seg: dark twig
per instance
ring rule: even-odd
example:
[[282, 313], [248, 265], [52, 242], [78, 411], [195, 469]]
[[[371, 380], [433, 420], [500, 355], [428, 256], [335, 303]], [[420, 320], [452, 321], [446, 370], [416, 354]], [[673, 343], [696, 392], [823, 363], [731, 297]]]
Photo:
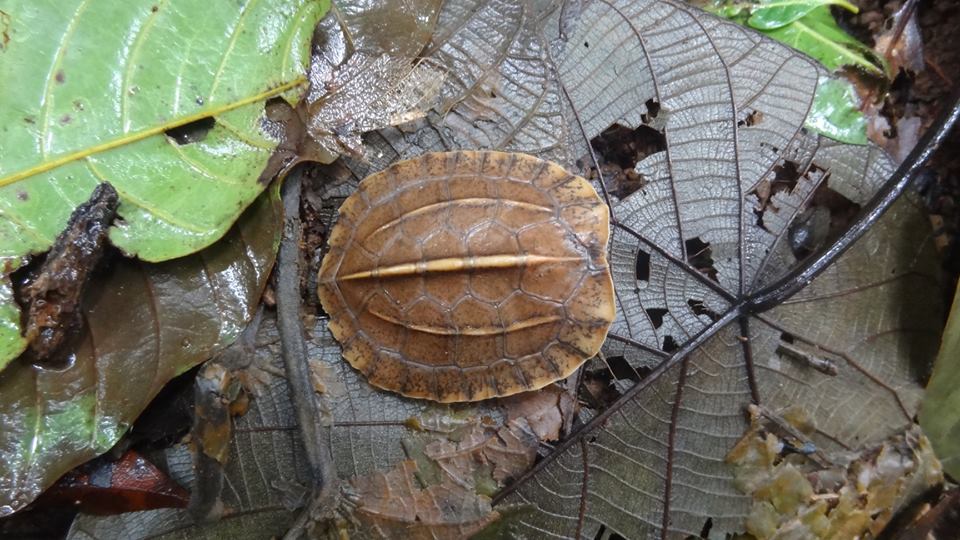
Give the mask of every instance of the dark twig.
[[328, 505], [332, 504], [335, 484], [330, 451], [324, 440], [321, 423], [321, 408], [312, 384], [300, 311], [301, 305], [301, 269], [300, 248], [302, 228], [300, 220], [300, 201], [302, 180], [300, 172], [293, 172], [285, 181], [283, 189], [284, 225], [275, 274], [276, 282], [276, 302], [278, 327], [281, 339], [281, 350], [308, 462], [310, 466], [313, 480], [311, 501], [286, 536], [288, 538], [299, 538], [304, 536], [313, 519], [321, 517]]

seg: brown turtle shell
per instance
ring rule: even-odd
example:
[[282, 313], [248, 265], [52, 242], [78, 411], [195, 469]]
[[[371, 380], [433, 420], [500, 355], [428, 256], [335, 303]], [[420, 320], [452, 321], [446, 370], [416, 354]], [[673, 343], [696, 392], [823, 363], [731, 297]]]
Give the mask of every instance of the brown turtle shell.
[[342, 345], [344, 357], [376, 386], [408, 396], [446, 402], [473, 401], [537, 389], [568, 376], [600, 349], [614, 316], [613, 286], [606, 256], [609, 233], [609, 210], [589, 182], [552, 163], [522, 154], [476, 151], [428, 154], [398, 163], [365, 179], [340, 208], [339, 220], [329, 236], [329, 250], [320, 268], [318, 293], [333, 334]]

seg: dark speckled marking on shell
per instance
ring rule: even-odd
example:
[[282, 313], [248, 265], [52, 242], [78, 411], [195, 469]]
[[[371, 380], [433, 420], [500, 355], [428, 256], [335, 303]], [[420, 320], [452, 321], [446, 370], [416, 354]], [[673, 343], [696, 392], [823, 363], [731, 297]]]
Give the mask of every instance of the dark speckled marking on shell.
[[375, 386], [411, 397], [446, 402], [474, 401], [535, 390], [568, 376], [600, 349], [614, 316], [613, 286], [606, 258], [610, 211], [588, 182], [557, 165], [527, 155], [498, 152], [462, 151], [428, 154], [398, 163], [363, 180], [357, 191], [342, 204], [339, 220], [330, 235], [330, 248], [320, 268], [318, 293], [324, 309], [330, 316], [329, 329], [343, 346], [343, 356]]

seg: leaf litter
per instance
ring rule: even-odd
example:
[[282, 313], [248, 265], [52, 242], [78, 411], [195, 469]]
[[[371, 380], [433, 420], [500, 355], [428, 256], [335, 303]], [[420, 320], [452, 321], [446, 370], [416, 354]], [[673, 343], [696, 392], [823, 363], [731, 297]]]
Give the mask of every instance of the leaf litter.
[[[589, 139], [616, 122], [631, 128], [644, 121], [619, 102], [645, 103], [654, 94], [668, 129], [665, 149], [644, 158], [639, 166], [652, 181], [613, 207], [620, 217], [613, 253], [621, 252], [620, 299], [624, 317], [604, 356], [621, 356], [636, 376], [615, 377], [618, 395], [602, 409], [580, 411], [581, 424], [495, 500], [532, 506], [516, 523], [518, 535], [545, 530], [569, 536], [612, 530], [626, 536], [698, 534], [706, 521], [718, 531], [740, 531], [751, 500], [733, 491], [733, 477], [724, 463], [726, 453], [748, 428], [742, 409], [758, 400], [777, 415], [798, 404], [817, 425], [811, 439], [816, 448], [829, 454], [877, 444], [910, 424], [919, 393], [915, 374], [931, 356], [929, 333], [937, 327], [927, 301], [916, 298], [901, 306], [905, 291], [934, 290], [937, 277], [929, 262], [930, 250], [910, 202], [901, 202], [841, 259], [808, 287], [773, 310], [732, 324], [731, 302], [773, 283], [801, 262], [789, 242], [791, 223], [807, 210], [807, 198], [825, 183], [855, 205], [865, 205], [893, 167], [873, 148], [850, 149], [802, 131], [805, 114], [795, 103], [809, 103], [821, 74], [798, 57], [742, 31], [667, 2], [623, 2], [615, 12], [595, 5], [554, 26], [524, 22], [504, 40], [485, 43], [504, 55], [497, 60], [470, 59], [467, 65], [485, 74], [465, 81], [448, 79], [441, 93], [467, 87], [467, 98], [449, 100], [442, 115], [432, 112], [402, 129], [386, 128], [367, 135], [365, 159], [343, 162], [356, 177], [334, 188], [347, 193], [356, 179], [397, 159], [430, 150], [479, 146], [529, 151], [560, 159], [572, 167], [570, 156], [588, 154]], [[731, 99], [760, 122], [729, 117], [715, 128], [734, 123], [740, 137], [730, 147], [740, 168], [727, 167], [717, 152], [729, 138], [701, 140], [691, 133], [706, 126], [690, 119], [723, 113], [679, 98], [674, 88], [633, 90], [630, 98], [599, 93], [600, 104], [585, 102], [582, 88], [624, 69], [621, 59], [635, 35], [659, 38], [638, 27], [640, 11], [680, 33], [691, 50], [706, 46], [696, 32], [675, 29], [697, 27], [717, 43], [750, 43], [763, 52], [710, 73], [708, 63], [694, 80], [726, 75]], [[765, 234], [749, 228], [754, 218], [719, 197], [699, 209], [688, 191], [691, 174], [676, 158], [695, 160], [700, 156], [719, 185], [728, 179], [743, 192], [769, 176], [784, 155], [805, 172], [817, 168], [827, 171], [771, 196], [777, 209], [765, 213]], [[454, 12], [453, 26], [437, 28], [444, 41], [428, 50], [427, 60], [441, 58], [436, 51], [461, 49], [470, 24], [491, 23], [484, 8]], [[792, 106], [758, 90], [734, 86], [768, 72], [770, 85], [786, 67], [797, 94]], [[748, 233], [735, 241], [696, 222], [715, 220], [721, 209], [732, 210]], [[372, 451], [372, 439], [363, 437], [347, 448], [351, 461], [386, 452], [395, 464], [406, 458], [393, 447]], [[358, 476], [356, 460], [343, 471], [336, 440], [341, 414], [333, 407], [332, 445], [340, 479]], [[565, 28], [568, 40], [558, 63], [542, 34]], [[399, 416], [394, 423], [366, 419], [352, 428], [408, 430]], [[512, 101], [511, 85], [533, 92], [534, 109]], [[560, 83], [537, 72], [514, 68], [552, 63]], [[521, 14], [520, 20], [555, 22], [556, 10]], [[660, 79], [671, 71], [653, 55], [648, 72]], [[733, 263], [739, 243], [746, 251], [767, 249], [759, 261], [746, 256]], [[496, 21], [498, 29], [517, 22], [508, 9]], [[602, 66], [585, 79], [573, 66]], [[716, 49], [729, 60], [743, 44]], [[662, 214], [674, 218], [678, 227], [664, 227]], [[826, 361], [838, 369], [820, 370], [814, 365]], [[618, 494], [617, 505], [610, 505], [604, 494]], [[600, 359], [587, 370], [607, 370]], [[610, 56], [608, 64], [598, 64], [596, 54]], [[700, 264], [687, 255], [707, 254]], [[808, 351], [797, 356], [786, 344]], [[854, 329], [844, 322], [864, 320]]]

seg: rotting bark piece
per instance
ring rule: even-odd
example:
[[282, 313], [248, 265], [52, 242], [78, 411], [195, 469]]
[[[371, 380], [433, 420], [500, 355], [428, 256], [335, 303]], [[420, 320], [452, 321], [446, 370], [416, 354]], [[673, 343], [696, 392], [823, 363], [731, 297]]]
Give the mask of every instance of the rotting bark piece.
[[88, 201], [74, 210], [66, 228], [57, 238], [38, 274], [23, 290], [25, 302], [29, 305], [25, 336], [29, 343], [28, 351], [34, 361], [42, 361], [50, 358], [80, 324], [80, 305], [83, 291], [89, 277], [103, 255], [110, 225], [116, 214], [119, 199], [116, 190], [108, 183], [102, 183], [95, 188]]
[[555, 164], [526, 155], [497, 152], [464, 151], [428, 154], [398, 163], [365, 179], [340, 208], [340, 219], [329, 235], [330, 249], [320, 268], [318, 293], [334, 336], [344, 345], [344, 357], [376, 386], [411, 397], [447, 402], [474, 401], [538, 389], [570, 375], [600, 348], [615, 314], [612, 282], [606, 256], [609, 233], [609, 210], [588, 182]]

